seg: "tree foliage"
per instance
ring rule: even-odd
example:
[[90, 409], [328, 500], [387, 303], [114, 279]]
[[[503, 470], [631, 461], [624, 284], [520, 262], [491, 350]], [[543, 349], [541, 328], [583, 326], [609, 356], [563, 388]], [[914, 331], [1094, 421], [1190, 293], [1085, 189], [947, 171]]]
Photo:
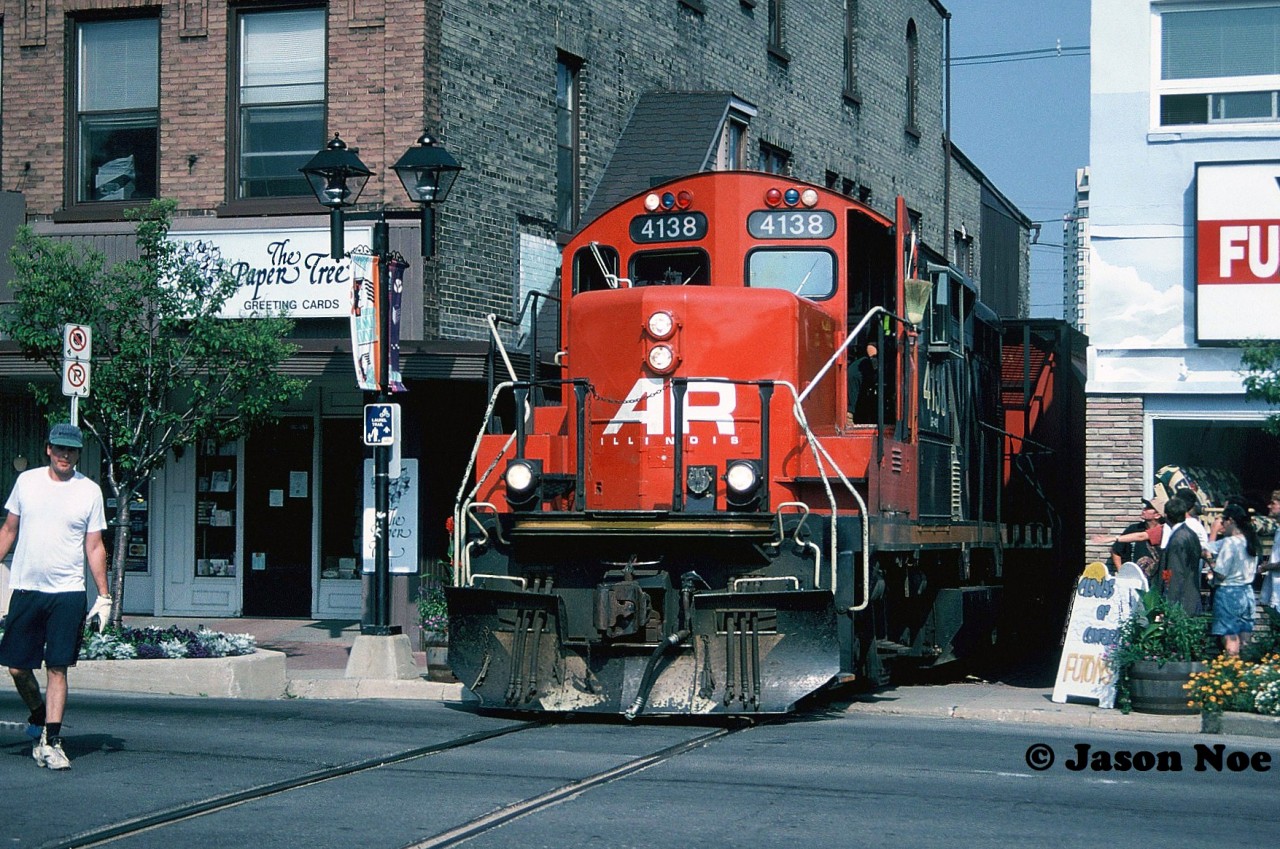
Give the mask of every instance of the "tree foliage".
[[[1272, 410], [1280, 409], [1280, 342], [1251, 342], [1242, 347], [1242, 369], [1245, 374], [1243, 381], [1247, 399], [1264, 402]], [[1274, 412], [1267, 419], [1267, 430], [1273, 434], [1280, 435], [1280, 412]]]
[[136, 222], [136, 257], [108, 266], [102, 252], [21, 229], [13, 254], [15, 306], [0, 318], [0, 328], [19, 344], [28, 358], [43, 361], [60, 377], [64, 324], [88, 324], [92, 329], [91, 395], [79, 403], [81, 427], [101, 446], [107, 487], [117, 506], [110, 580], [114, 602], [112, 621], [120, 624], [130, 507], [170, 452], [206, 437], [224, 441], [240, 437], [254, 425], [274, 418], [273, 411], [305, 388], [305, 382], [281, 373], [280, 365], [297, 350], [286, 340], [293, 323], [286, 318], [222, 319], [217, 314], [238, 286], [215, 249], [168, 239], [174, 203], [165, 199], [126, 214]]

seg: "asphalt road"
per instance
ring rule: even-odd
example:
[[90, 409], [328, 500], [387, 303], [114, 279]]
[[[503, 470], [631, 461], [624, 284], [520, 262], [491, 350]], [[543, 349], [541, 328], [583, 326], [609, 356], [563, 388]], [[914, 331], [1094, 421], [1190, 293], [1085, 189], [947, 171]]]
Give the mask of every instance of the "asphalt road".
[[[1254, 844], [1267, 839], [1280, 780], [1280, 748], [1275, 740], [1189, 735], [1116, 733], [1009, 724], [848, 715], [838, 710], [744, 728], [703, 724], [578, 722], [526, 727], [520, 718], [480, 715], [442, 703], [224, 700], [74, 693], [65, 737], [74, 768], [60, 774], [37, 768], [20, 733], [0, 731], [0, 839], [14, 847], [72, 846], [121, 833], [103, 845], [130, 847], [309, 847], [343, 849], [386, 847], [608, 847], [877, 846], [1051, 846], [1114, 845], [1127, 839], [1180, 847]], [[1101, 770], [1098, 751], [1122, 762], [1121, 752], [1146, 752], [1165, 771]], [[14, 694], [0, 695], [0, 719], [25, 716]], [[1195, 766], [1222, 744], [1222, 771]], [[1084, 770], [1076, 770], [1080, 744], [1090, 747]], [[148, 817], [164, 820], [149, 830], [135, 830]], [[201, 814], [167, 822], [180, 812]], [[436, 836], [470, 823], [451, 837]]]

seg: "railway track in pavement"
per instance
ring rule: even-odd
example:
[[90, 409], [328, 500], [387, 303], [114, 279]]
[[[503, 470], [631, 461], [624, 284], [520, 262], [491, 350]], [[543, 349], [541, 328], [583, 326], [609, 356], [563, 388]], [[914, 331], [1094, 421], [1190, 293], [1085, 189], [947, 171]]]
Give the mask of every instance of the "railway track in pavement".
[[[218, 830], [218, 817], [246, 805], [325, 785], [350, 781], [377, 770], [405, 765], [539, 729], [553, 727], [557, 723], [529, 722], [463, 735], [453, 739], [329, 767], [124, 819], [42, 845], [39, 849], [82, 849], [119, 844], [135, 845], [138, 838], [164, 839], [166, 829], [199, 819], [205, 820], [200, 830]], [[757, 723], [745, 721], [710, 729], [687, 729], [694, 734], [680, 741], [631, 758], [621, 763], [567, 781], [548, 790], [521, 798], [405, 844], [403, 849], [445, 849], [491, 831], [511, 821], [547, 809], [596, 787], [616, 781], [751, 727]]]

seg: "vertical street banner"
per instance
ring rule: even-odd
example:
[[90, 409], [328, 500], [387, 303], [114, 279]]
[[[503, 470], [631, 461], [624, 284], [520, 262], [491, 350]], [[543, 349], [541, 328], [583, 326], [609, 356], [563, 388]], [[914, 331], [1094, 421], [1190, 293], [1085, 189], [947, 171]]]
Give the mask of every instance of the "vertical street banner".
[[351, 254], [353, 276], [351, 292], [351, 305], [350, 324], [352, 351], [358, 388], [367, 391], [379, 391], [382, 377], [378, 372], [381, 362], [380, 340], [382, 323], [378, 308], [378, 263], [375, 257], [369, 254]]
[[1071, 697], [1095, 700], [1101, 708], [1113, 708], [1116, 692], [1114, 679], [1106, 659], [1106, 651], [1117, 643], [1121, 625], [1131, 616], [1141, 592], [1147, 590], [1147, 581], [1140, 568], [1132, 563], [1125, 563], [1115, 576], [1111, 576], [1101, 562], [1093, 562], [1087, 566], [1077, 582], [1073, 596], [1067, 631], [1052, 696], [1053, 702], [1064, 703]]
[[[390, 513], [388, 517], [388, 569], [391, 574], [417, 574], [419, 570], [419, 552], [418, 515], [419, 493], [418, 459], [410, 458], [402, 461], [403, 466], [401, 476], [391, 481], [388, 492]], [[362, 573], [374, 574], [377, 548], [373, 459], [366, 459], [364, 465], [364, 498], [362, 548]]]
[[391, 259], [387, 262], [389, 322], [388, 334], [389, 354], [389, 365], [388, 388], [390, 392], [405, 392], [400, 366], [400, 340], [402, 309], [401, 309], [404, 285], [404, 274], [408, 265], [399, 259]]

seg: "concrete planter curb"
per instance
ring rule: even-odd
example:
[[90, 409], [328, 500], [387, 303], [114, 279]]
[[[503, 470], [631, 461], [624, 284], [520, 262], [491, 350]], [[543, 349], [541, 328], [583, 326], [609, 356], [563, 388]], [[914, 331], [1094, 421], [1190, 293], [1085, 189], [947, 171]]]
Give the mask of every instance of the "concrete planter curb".
[[1202, 714], [1202, 731], [1205, 733], [1273, 738], [1280, 738], [1280, 717], [1266, 716], [1260, 714], [1237, 712], [1227, 712], [1220, 714]]
[[[71, 692], [79, 690], [99, 690], [229, 698], [272, 699], [282, 698], [286, 692], [285, 655], [281, 652], [259, 649], [254, 654], [224, 658], [205, 658], [109, 660], [80, 661], [67, 672]], [[44, 687], [44, 674], [42, 669], [38, 675]]]

